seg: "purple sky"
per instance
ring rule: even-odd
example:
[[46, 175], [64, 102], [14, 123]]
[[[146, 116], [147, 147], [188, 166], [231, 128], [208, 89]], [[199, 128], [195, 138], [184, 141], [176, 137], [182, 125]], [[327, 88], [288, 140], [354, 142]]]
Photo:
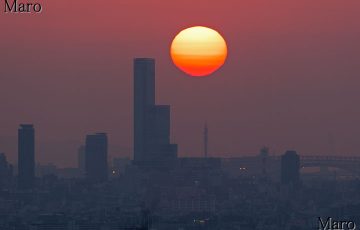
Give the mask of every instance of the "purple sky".
[[[153, 57], [157, 59], [157, 93], [158, 104], [172, 104], [172, 140], [179, 144], [179, 155], [184, 156], [201, 156], [203, 124], [207, 119], [209, 128], [210, 156], [236, 156], [254, 154], [264, 145], [269, 146], [272, 153], [282, 153], [288, 149], [295, 149], [301, 154], [358, 154], [360, 135], [360, 44], [360, 0], [303, 0], [299, 1], [279, 0], [224, 0], [220, 1], [198, 0], [153, 0], [149, 1], [139, 0], [83, 0], [77, 1], [65, 0], [43, 1], [43, 13], [39, 15], [3, 14], [3, 1], [0, 2], [0, 101], [1, 108], [0, 148], [13, 163], [17, 160], [16, 139], [18, 124], [26, 122], [34, 123], [37, 136], [37, 160], [43, 163], [53, 162], [61, 166], [76, 166], [76, 150], [86, 134], [99, 131], [108, 132], [112, 156], [131, 156], [132, 149], [132, 57]], [[229, 53], [228, 60], [221, 70], [208, 78], [196, 79], [188, 77], [177, 69], [170, 60], [169, 49], [172, 39], [181, 29], [196, 25], [208, 26], [220, 31], [228, 43]]]

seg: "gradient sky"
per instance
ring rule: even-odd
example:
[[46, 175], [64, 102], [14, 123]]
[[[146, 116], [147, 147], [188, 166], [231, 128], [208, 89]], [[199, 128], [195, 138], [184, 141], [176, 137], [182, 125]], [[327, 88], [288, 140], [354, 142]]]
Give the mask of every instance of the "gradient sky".
[[[157, 61], [157, 96], [158, 104], [172, 104], [172, 140], [179, 144], [179, 155], [184, 156], [200, 156], [202, 147], [202, 129], [206, 119], [209, 127], [210, 156], [236, 156], [254, 154], [264, 145], [269, 146], [272, 153], [280, 154], [289, 149], [296, 149], [301, 154], [330, 154], [359, 155], [360, 125], [360, 43], [360, 0], [303, 0], [299, 1], [279, 0], [197, 0], [106, 0], [43, 0], [43, 13], [39, 15], [20, 15], [0, 13], [0, 98], [1, 112], [0, 135], [0, 151], [4, 151], [12, 162], [16, 162], [16, 139], [18, 124], [26, 122], [35, 123], [37, 138], [37, 160], [43, 163], [53, 162], [61, 166], [76, 166], [76, 149], [87, 133], [100, 131], [109, 133], [112, 156], [131, 156], [132, 149], [132, 57], [154, 57]], [[172, 64], [169, 54], [169, 47], [174, 36], [182, 29], [196, 25], [208, 26], [220, 31], [228, 43], [229, 53], [228, 60], [221, 70], [208, 78], [194, 79], [186, 76]], [[3, 12], [3, 0], [0, 5]]]

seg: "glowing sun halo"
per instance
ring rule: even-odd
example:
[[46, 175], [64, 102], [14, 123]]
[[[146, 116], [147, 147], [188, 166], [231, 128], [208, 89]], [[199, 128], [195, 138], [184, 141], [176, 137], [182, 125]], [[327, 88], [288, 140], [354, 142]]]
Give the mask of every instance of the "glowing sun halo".
[[170, 53], [173, 61], [176, 66], [183, 71], [188, 74], [195, 77], [201, 77], [206, 76], [214, 72], [224, 64], [227, 56], [227, 46], [225, 41], [221, 35], [216, 31], [207, 27], [195, 26], [181, 31], [174, 39], [171, 45]]

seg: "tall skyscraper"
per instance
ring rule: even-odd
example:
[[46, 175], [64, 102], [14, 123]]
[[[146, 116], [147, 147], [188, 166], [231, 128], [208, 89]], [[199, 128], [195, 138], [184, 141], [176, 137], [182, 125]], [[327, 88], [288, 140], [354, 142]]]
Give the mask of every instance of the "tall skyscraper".
[[95, 182], [93, 183], [103, 182], [107, 180], [108, 176], [108, 165], [107, 158], [108, 146], [107, 135], [104, 133], [95, 133], [97, 134], [87, 135], [86, 139], [85, 152], [85, 165], [86, 177], [89, 182]]
[[300, 160], [299, 155], [295, 152], [297, 151], [287, 151], [281, 158], [281, 180], [282, 184], [289, 184], [298, 185], [300, 181]]
[[146, 120], [147, 114], [150, 109], [155, 106], [155, 60], [148, 58], [139, 58], [134, 60], [134, 161], [139, 162], [144, 160], [146, 155], [145, 154], [146, 150], [145, 146], [146, 140]]
[[150, 58], [138, 58], [134, 60], [134, 159], [135, 163], [139, 164], [159, 162], [167, 162], [165, 161], [176, 159], [177, 155], [177, 144], [170, 144], [170, 105], [155, 105], [155, 60]]
[[29, 124], [21, 124], [18, 133], [18, 185], [20, 189], [29, 189], [33, 188], [34, 184], [35, 176], [35, 133], [33, 125]]

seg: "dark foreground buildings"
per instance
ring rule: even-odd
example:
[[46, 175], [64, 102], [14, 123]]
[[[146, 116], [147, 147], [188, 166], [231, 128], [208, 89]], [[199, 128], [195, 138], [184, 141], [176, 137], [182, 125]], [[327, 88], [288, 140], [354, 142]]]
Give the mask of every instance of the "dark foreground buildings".
[[289, 184], [298, 185], [300, 181], [300, 160], [299, 155], [295, 152], [297, 151], [287, 151], [281, 158], [281, 183], [284, 184]]
[[150, 58], [136, 58], [134, 61], [134, 162], [135, 164], [147, 167], [163, 167], [176, 160], [177, 156], [177, 144], [170, 144], [170, 105], [155, 105], [155, 60]]
[[86, 139], [85, 150], [85, 165], [86, 177], [89, 182], [97, 183], [106, 181], [108, 177], [108, 167], [107, 158], [108, 146], [107, 135], [104, 133], [95, 133], [97, 134], [87, 135]]
[[35, 179], [35, 132], [32, 124], [21, 124], [18, 133], [18, 187], [21, 189], [29, 189], [33, 188]]

